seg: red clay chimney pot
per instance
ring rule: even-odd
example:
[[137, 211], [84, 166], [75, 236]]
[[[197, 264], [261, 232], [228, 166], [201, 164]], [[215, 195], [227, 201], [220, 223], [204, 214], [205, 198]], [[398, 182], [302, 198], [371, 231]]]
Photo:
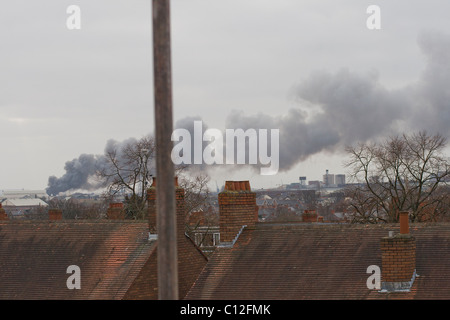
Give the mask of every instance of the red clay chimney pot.
[[399, 217], [400, 223], [400, 234], [409, 234], [409, 212], [405, 211], [407, 212], [401, 212], [399, 213], [400, 219]]

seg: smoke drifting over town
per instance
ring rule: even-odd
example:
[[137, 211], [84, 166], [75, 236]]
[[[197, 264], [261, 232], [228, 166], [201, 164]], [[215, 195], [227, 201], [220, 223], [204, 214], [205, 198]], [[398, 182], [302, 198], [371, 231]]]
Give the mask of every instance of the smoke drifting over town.
[[130, 138], [120, 142], [112, 139], [107, 141], [104, 151], [104, 154], [92, 155], [94, 154], [82, 154], [77, 158], [66, 162], [64, 167], [65, 173], [62, 177], [58, 178], [54, 176], [49, 177], [48, 186], [46, 190], [49, 195], [54, 195], [71, 190], [81, 190], [94, 191], [106, 186], [107, 182], [103, 179], [99, 178], [98, 173], [108, 167], [108, 160], [106, 154], [110, 151], [115, 151], [118, 162], [125, 166], [126, 162], [124, 155], [124, 151], [126, 147], [137, 142], [137, 138]]
[[[288, 110], [285, 114], [278, 116], [263, 114], [249, 115], [242, 111], [234, 111], [229, 114], [225, 122], [226, 129], [279, 129], [279, 171], [287, 171], [310, 156], [324, 151], [339, 152], [347, 145], [381, 138], [390, 135], [411, 131], [425, 130], [431, 133], [438, 132], [445, 136], [449, 135], [450, 106], [450, 36], [433, 32], [420, 34], [418, 42], [425, 59], [425, 69], [416, 81], [396, 89], [388, 89], [380, 83], [378, 76], [375, 72], [367, 74], [357, 74], [348, 69], [343, 69], [335, 73], [323, 72], [315, 72], [300, 84], [292, 88], [291, 95], [299, 104], [298, 108]], [[74, 189], [94, 190], [101, 185], [93, 180], [96, 171], [104, 165], [104, 155], [91, 155], [83, 154], [79, 158], [66, 162], [65, 173], [61, 178], [49, 177], [47, 193], [54, 194]], [[202, 119], [198, 117], [183, 118], [176, 122], [175, 128], [184, 128], [193, 134], [193, 121]], [[120, 143], [111, 139], [105, 149]], [[215, 168], [203, 164], [198, 167], [204, 169]], [[203, 130], [207, 130], [207, 122], [203, 121]], [[122, 142], [131, 143], [132, 139]], [[205, 142], [203, 147], [209, 143]]]
[[247, 115], [241, 111], [236, 111], [230, 114], [226, 122], [226, 128], [280, 128], [280, 171], [288, 170], [301, 161], [317, 153], [324, 151], [336, 152], [343, 151], [346, 145], [377, 139], [414, 130], [425, 130], [432, 133], [438, 132], [445, 136], [449, 135], [450, 106], [450, 36], [438, 33], [429, 32], [420, 35], [418, 43], [426, 60], [425, 69], [418, 80], [399, 89], [388, 89], [381, 84], [376, 73], [371, 73], [364, 75], [354, 73], [347, 69], [342, 69], [336, 73], [318, 72], [313, 73], [303, 82], [292, 89], [292, 96], [301, 106], [297, 109], [290, 109], [285, 115], [274, 117], [263, 114]]
[[100, 182], [96, 182], [92, 181], [97, 170], [102, 164], [104, 160], [104, 156], [100, 155], [82, 154], [79, 158], [67, 161], [64, 167], [65, 173], [60, 179], [55, 176], [49, 176], [47, 192], [50, 195], [55, 195], [59, 193], [74, 189], [93, 190], [100, 188], [102, 186]]

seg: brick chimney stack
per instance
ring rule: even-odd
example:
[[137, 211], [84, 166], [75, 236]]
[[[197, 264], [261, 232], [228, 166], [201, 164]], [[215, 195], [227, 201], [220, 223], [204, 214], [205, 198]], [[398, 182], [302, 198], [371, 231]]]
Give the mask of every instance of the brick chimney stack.
[[256, 202], [256, 193], [252, 192], [251, 190], [249, 181], [226, 181], [224, 191], [218, 194], [220, 222], [220, 242], [232, 242], [244, 225], [250, 228], [254, 227], [258, 218], [258, 212]]
[[[175, 177], [175, 199], [176, 203], [177, 237], [177, 241], [180, 242], [183, 238], [185, 234], [185, 223], [186, 219], [185, 204], [185, 190], [179, 186], [178, 177]], [[157, 220], [156, 199], [157, 201], [156, 192], [156, 179], [154, 176], [152, 184], [147, 190], [148, 212], [149, 233], [153, 234], [157, 234]]]
[[381, 239], [382, 267], [381, 273], [382, 283], [382, 290], [391, 291], [400, 291], [409, 290], [411, 287], [416, 275], [416, 247], [415, 238], [409, 234], [409, 212], [400, 212], [400, 233], [393, 236], [385, 237]]
[[110, 203], [109, 207], [107, 210], [107, 215], [108, 219], [113, 220], [121, 220], [125, 219], [125, 215], [124, 204], [122, 203]]
[[[207, 259], [201, 252], [185, 234], [186, 213], [185, 204], [185, 190], [179, 186], [178, 179], [179, 178], [175, 177], [176, 227], [177, 252], [178, 266], [178, 281], [179, 297], [184, 297], [187, 293], [203, 268], [207, 261]], [[157, 225], [157, 210], [156, 201], [157, 203], [156, 186], [157, 180], [154, 176], [152, 184], [147, 191], [148, 211], [149, 239], [153, 238], [159, 242], [158, 237], [153, 236], [158, 234]], [[156, 272], [155, 277], [157, 283], [158, 273]], [[157, 287], [154, 293], [158, 296]], [[149, 277], [146, 272], [143, 277]]]
[[62, 209], [52, 208], [48, 210], [48, 214], [49, 220], [62, 220]]
[[157, 214], [156, 205], [156, 177], [153, 177], [152, 181], [152, 185], [148, 188], [147, 193], [148, 215], [149, 231], [152, 235], [157, 233], [157, 223], [156, 218]]
[[304, 210], [304, 212], [302, 216], [302, 221], [305, 222], [317, 222], [318, 220], [318, 216], [316, 210]]
[[3, 209], [1, 202], [0, 205], [0, 220], [8, 220], [9, 218], [4, 208]]
[[403, 234], [408, 235], [409, 233], [409, 213], [407, 212], [400, 212], [399, 214], [400, 230], [400, 234]]

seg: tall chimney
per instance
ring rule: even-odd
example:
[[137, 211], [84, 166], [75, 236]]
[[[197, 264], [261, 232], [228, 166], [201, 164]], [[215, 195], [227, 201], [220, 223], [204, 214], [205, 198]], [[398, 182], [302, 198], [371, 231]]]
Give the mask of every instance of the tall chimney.
[[382, 238], [380, 243], [382, 256], [382, 268], [381, 272], [382, 286], [382, 290], [389, 291], [406, 291], [410, 289], [416, 276], [416, 247], [415, 238], [409, 233], [408, 212], [400, 212], [400, 233], [395, 235]]
[[318, 216], [316, 210], [304, 210], [304, 212], [302, 215], [302, 221], [305, 222], [317, 222], [318, 220]]
[[[186, 227], [185, 189], [179, 186], [177, 177], [175, 177], [175, 194], [176, 216], [176, 233], [177, 255], [177, 267], [178, 289], [179, 297], [184, 297], [194, 281], [195, 281], [197, 276], [196, 272], [200, 272], [198, 261], [195, 260], [195, 256], [200, 253], [192, 246], [192, 242], [185, 236]], [[156, 203], [157, 199], [156, 194], [156, 186], [157, 180], [153, 177], [153, 184], [147, 189], [148, 211], [148, 220], [150, 236], [157, 234], [158, 248], [160, 251], [161, 239], [157, 226], [157, 208]], [[159, 282], [160, 275], [157, 273], [157, 278]], [[201, 258], [201, 260], [206, 262], [206, 258]], [[159, 286], [158, 288], [158, 294], [160, 291]]]
[[[177, 241], [179, 242], [183, 239], [185, 232], [185, 221], [186, 217], [185, 206], [185, 190], [179, 186], [178, 177], [174, 177], [175, 187], [176, 212], [177, 218]], [[152, 234], [157, 234], [157, 227], [156, 192], [156, 179], [157, 178], [153, 177], [153, 181], [151, 186], [147, 189], [148, 212], [148, 216], [149, 232]]]
[[0, 205], [0, 220], [8, 220], [9, 218], [4, 208], [3, 209], [1, 202]]
[[48, 210], [48, 214], [49, 220], [62, 220], [62, 209], [52, 208]]
[[157, 223], [156, 219], [157, 215], [156, 202], [156, 177], [153, 177], [152, 184], [148, 189], [147, 192], [148, 215], [149, 232], [152, 234], [156, 234], [157, 232]]
[[249, 181], [226, 181], [224, 191], [218, 194], [220, 223], [220, 242], [232, 242], [244, 225], [250, 228], [254, 227], [258, 218], [257, 214], [256, 193], [252, 192], [251, 190]]
[[178, 185], [178, 179], [179, 178], [175, 177], [175, 195], [176, 209], [177, 241], [178, 245], [177, 246], [179, 251], [183, 248], [183, 244], [187, 243], [184, 241], [186, 229], [186, 221], [185, 198], [185, 190]]
[[124, 204], [120, 202], [121, 203], [110, 203], [109, 207], [107, 210], [107, 215], [108, 219], [113, 220], [121, 220], [125, 219], [125, 215]]
[[409, 234], [409, 212], [401, 212], [399, 213], [400, 229], [400, 234]]

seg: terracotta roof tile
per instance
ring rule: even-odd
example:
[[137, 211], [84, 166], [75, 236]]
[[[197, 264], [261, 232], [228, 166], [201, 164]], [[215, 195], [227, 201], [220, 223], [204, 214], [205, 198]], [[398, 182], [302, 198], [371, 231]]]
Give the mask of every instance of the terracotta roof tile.
[[[58, 221], [1, 221], [0, 226], [0, 299], [121, 299], [154, 249], [154, 242], [148, 241], [148, 224], [144, 222], [118, 221], [105, 220], [101, 221]], [[80, 267], [81, 273], [81, 290], [68, 290], [66, 283], [67, 279], [70, 275], [65, 272], [70, 265], [76, 265]]]
[[418, 275], [410, 292], [406, 293], [381, 293], [376, 290], [369, 290], [366, 285], [367, 278], [371, 275], [366, 273], [368, 265], [381, 265], [380, 239], [388, 235], [388, 231], [393, 230], [398, 231], [398, 225], [368, 225], [310, 224], [269, 224], [259, 223], [253, 230], [245, 229], [233, 248], [218, 248], [187, 295], [186, 299], [358, 299], [450, 299], [450, 280], [447, 276], [450, 272], [450, 224], [427, 224], [411, 225], [410, 232], [416, 239], [416, 268]]

